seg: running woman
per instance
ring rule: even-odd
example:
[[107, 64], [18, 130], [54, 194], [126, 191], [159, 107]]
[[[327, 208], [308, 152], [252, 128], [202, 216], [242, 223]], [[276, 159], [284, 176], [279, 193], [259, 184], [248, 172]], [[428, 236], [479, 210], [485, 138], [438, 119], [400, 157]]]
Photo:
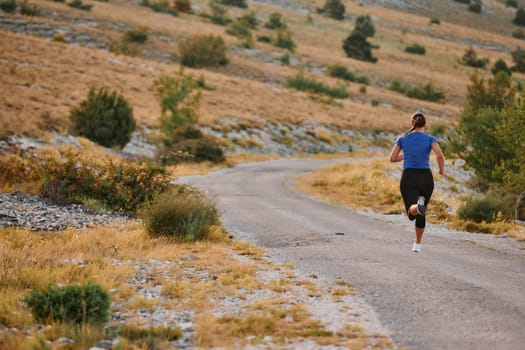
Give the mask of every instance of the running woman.
[[439, 167], [439, 175], [446, 176], [444, 167], [445, 159], [440, 147], [435, 137], [425, 133], [426, 119], [422, 113], [418, 112], [412, 115], [411, 129], [397, 139], [390, 155], [390, 162], [397, 162], [403, 161], [403, 171], [400, 182], [400, 189], [401, 193], [409, 220], [415, 220], [415, 230], [416, 238], [413, 244], [412, 251], [419, 253], [421, 250], [421, 242], [426, 223], [425, 216], [426, 209], [434, 189], [434, 181], [432, 173], [430, 169], [429, 158], [431, 150], [435, 153]]

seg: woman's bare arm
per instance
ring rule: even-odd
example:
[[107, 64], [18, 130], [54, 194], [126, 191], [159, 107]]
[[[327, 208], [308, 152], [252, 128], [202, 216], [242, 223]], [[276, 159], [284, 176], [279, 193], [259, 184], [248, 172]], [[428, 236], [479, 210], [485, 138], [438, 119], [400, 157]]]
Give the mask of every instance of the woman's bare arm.
[[393, 148], [390, 155], [390, 162], [398, 162], [403, 160], [403, 154], [401, 153], [401, 149], [396, 143]]
[[439, 174], [445, 176], [446, 176], [445, 169], [445, 159], [442, 151], [438, 143], [437, 142], [433, 142], [431, 146], [436, 156], [439, 168]]

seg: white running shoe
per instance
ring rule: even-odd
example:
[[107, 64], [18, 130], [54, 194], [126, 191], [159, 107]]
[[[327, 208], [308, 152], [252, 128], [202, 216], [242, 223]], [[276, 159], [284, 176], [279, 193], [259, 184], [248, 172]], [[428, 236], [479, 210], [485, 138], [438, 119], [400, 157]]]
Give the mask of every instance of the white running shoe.
[[414, 242], [413, 244], [412, 251], [418, 253], [421, 251], [421, 244], [418, 244]]
[[424, 216], [425, 214], [425, 199], [423, 196], [419, 196], [418, 198], [417, 205], [417, 211], [419, 215]]

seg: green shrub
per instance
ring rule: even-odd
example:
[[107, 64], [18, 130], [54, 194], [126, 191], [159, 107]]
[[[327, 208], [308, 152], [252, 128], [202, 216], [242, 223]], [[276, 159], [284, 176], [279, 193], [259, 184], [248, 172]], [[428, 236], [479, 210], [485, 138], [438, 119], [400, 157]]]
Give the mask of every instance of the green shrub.
[[247, 8], [247, 5], [246, 0], [220, 0], [220, 1], [223, 5], [236, 7], [243, 8]]
[[465, 52], [461, 59], [461, 63], [465, 65], [477, 68], [484, 68], [488, 64], [489, 60], [485, 58], [478, 59], [477, 54], [474, 50], [473, 48], [468, 48]]
[[326, 0], [324, 7], [317, 12], [319, 12], [325, 14], [330, 17], [334, 19], [340, 20], [344, 19], [345, 9], [345, 5], [343, 4], [341, 0]]
[[212, 136], [204, 135], [202, 137], [196, 138], [188, 138], [173, 144], [171, 147], [167, 148], [167, 152], [162, 155], [162, 159], [166, 164], [181, 161], [197, 162], [210, 161], [214, 163], [220, 163], [225, 161], [224, 151], [219, 143]]
[[512, 75], [512, 72], [510, 68], [509, 68], [504, 60], [500, 58], [500, 59], [497, 60], [491, 69], [492, 74], [495, 75], [499, 72], [503, 72], [509, 75], [509, 76]]
[[441, 24], [440, 20], [437, 18], [431, 18], [430, 21], [431, 24], [437, 24], [437, 25]]
[[286, 54], [280, 57], [280, 61], [281, 65], [285, 66], [289, 66], [290, 64], [290, 55], [288, 54]]
[[516, 12], [515, 17], [513, 21], [514, 24], [520, 26], [525, 26], [525, 7], [519, 7]]
[[357, 17], [355, 26], [354, 31], [358, 32], [362, 34], [367, 38], [369, 37], [373, 37], [375, 34], [375, 27], [370, 16], [368, 15], [362, 15]]
[[146, 42], [148, 38], [147, 28], [143, 27], [144, 28], [134, 29], [128, 30], [124, 35], [124, 40], [125, 42], [138, 43], [142, 44]]
[[162, 0], [150, 2], [149, 0], [141, 0], [141, 5], [149, 8], [156, 12], [169, 14], [173, 16], [178, 16], [178, 12], [176, 8], [174, 8], [170, 2], [166, 0]]
[[287, 27], [287, 25], [282, 14], [277, 12], [274, 12], [270, 14], [270, 15], [267, 22], [263, 25], [267, 28], [270, 29], [280, 29], [285, 30]]
[[186, 41], [180, 44], [179, 46], [182, 64], [189, 67], [194, 67], [198, 68], [207, 66], [216, 67], [227, 64], [228, 60], [226, 56], [226, 45], [222, 37], [217, 35], [218, 36], [212, 35], [196, 35], [192, 36]]
[[435, 90], [431, 82], [423, 86], [414, 86], [409, 84], [405, 84], [399, 81], [395, 80], [389, 84], [389, 89], [400, 93], [404, 94], [409, 97], [424, 100], [438, 102], [445, 98], [443, 92]]
[[257, 37], [257, 41], [266, 43], [270, 43], [272, 42], [272, 38], [270, 36], [264, 35], [258, 35]]
[[130, 162], [119, 164], [111, 162], [96, 162], [84, 158], [78, 154], [72, 153], [66, 153], [64, 162], [49, 161], [41, 168], [42, 184], [41, 190], [42, 195], [64, 202], [83, 202], [89, 200], [97, 201], [103, 206], [108, 209], [132, 214], [144, 203], [151, 200], [156, 192], [161, 192], [167, 188], [169, 181], [168, 174], [164, 168], [147, 163], [138, 163]]
[[90, 11], [93, 5], [91, 4], [85, 4], [81, 1], [83, 0], [72, 0], [71, 2], [67, 3], [68, 6], [73, 8], [78, 9], [85, 11]]
[[514, 38], [521, 39], [525, 39], [525, 33], [522, 29], [518, 29], [518, 30], [513, 31], [512, 35]]
[[506, 6], [509, 7], [518, 8], [518, 1], [516, 0], [506, 0], [505, 3]]
[[24, 0], [20, 5], [20, 12], [22, 15], [34, 17], [32, 16], [39, 16], [41, 12], [40, 8], [35, 4], [31, 4], [26, 1], [28, 0]]
[[314, 79], [305, 77], [303, 73], [298, 73], [296, 76], [287, 78], [286, 86], [299, 90], [306, 91], [323, 94], [336, 98], [348, 98], [349, 94], [345, 85], [340, 85], [333, 87], [327, 85], [317, 81]]
[[177, 241], [192, 242], [199, 240], [206, 239], [209, 232], [210, 227], [219, 223], [219, 214], [214, 202], [208, 198], [202, 193], [190, 188], [179, 186], [171, 189], [157, 196], [142, 212], [141, 216], [149, 234], [155, 237], [167, 237], [176, 239]]
[[404, 50], [405, 52], [415, 54], [421, 55], [425, 55], [426, 53], [426, 49], [424, 46], [417, 44], [412, 44], [414, 45], [407, 46]]
[[16, 11], [16, 0], [4, 0], [0, 2], [0, 8], [3, 12], [10, 13], [15, 13]]
[[359, 31], [354, 30], [343, 42], [343, 49], [347, 56], [353, 58], [364, 61], [372, 62], [373, 63], [377, 62], [377, 58], [372, 56], [372, 45], [367, 41], [367, 37]]
[[485, 222], [490, 223], [502, 218], [507, 219], [512, 217], [513, 213], [512, 206], [514, 202], [510, 200], [510, 207], [504, 198], [488, 194], [488, 195], [480, 197], [472, 197], [467, 199], [458, 209], [457, 214], [461, 219], [473, 221], [479, 223], [484, 221]]
[[454, 1], [465, 4], [470, 4], [470, 1], [472, 0], [454, 0]]
[[286, 30], [277, 30], [276, 36], [274, 42], [273, 40], [273, 44], [277, 47], [283, 48], [288, 50], [293, 53], [295, 51], [296, 45], [292, 38], [292, 35], [290, 31]]
[[380, 101], [376, 99], [372, 99], [371, 101], [371, 105], [375, 107], [379, 105], [380, 103]]
[[238, 19], [229, 24], [228, 28], [226, 29], [226, 33], [237, 37], [246, 39], [250, 38], [251, 40], [252, 35], [250, 27], [245, 22]]
[[211, 14], [207, 15], [214, 24], [223, 25], [225, 25], [231, 22], [231, 20], [227, 15], [227, 11], [229, 11], [216, 0], [213, 0], [209, 2], [209, 6], [211, 11]]
[[248, 28], [252, 29], [256, 29], [258, 27], [259, 23], [259, 22], [256, 16], [255, 12], [252, 11], [245, 14], [238, 18], [238, 20], [245, 24]]
[[78, 285], [70, 285], [61, 287], [50, 285], [47, 290], [36, 289], [32, 290], [25, 300], [36, 320], [42, 323], [50, 323], [54, 321], [79, 324], [103, 324], [108, 320], [110, 313], [110, 306], [111, 302], [109, 293], [103, 289], [100, 285], [90, 282], [82, 286]]
[[338, 65], [332, 65], [327, 68], [327, 74], [330, 76], [354, 82], [361, 83], [367, 85], [369, 84], [369, 79], [365, 76], [358, 76], [354, 74], [354, 73], [344, 66]]
[[482, 4], [481, 0], [474, 0], [474, 2], [470, 3], [468, 7], [468, 10], [475, 13], [481, 13], [482, 11]]
[[87, 99], [81, 102], [79, 106], [71, 110], [70, 114], [70, 118], [72, 122], [72, 132], [77, 135], [84, 136], [101, 145], [108, 147], [118, 146], [123, 148], [129, 141], [136, 124], [133, 117], [132, 108], [124, 97], [114, 91], [110, 93], [107, 88], [103, 87], [97, 91], [92, 87], [89, 92]]
[[523, 73], [525, 72], [525, 50], [519, 47], [518, 47], [511, 51], [511, 56], [513, 60], [514, 64], [511, 69], [513, 71]]

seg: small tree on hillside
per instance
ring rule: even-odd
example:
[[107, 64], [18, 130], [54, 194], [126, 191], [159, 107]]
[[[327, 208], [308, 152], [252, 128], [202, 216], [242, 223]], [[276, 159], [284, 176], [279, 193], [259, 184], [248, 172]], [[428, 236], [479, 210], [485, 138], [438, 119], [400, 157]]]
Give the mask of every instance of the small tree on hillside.
[[353, 31], [343, 42], [343, 49], [348, 57], [354, 58], [360, 60], [371, 62], [375, 63], [378, 59], [372, 56], [372, 46], [367, 40], [365, 35], [358, 31]]
[[341, 0], [326, 0], [326, 2], [323, 8], [318, 10], [320, 11], [319, 12], [323, 13], [330, 17], [334, 19], [341, 20], [344, 18], [345, 10], [345, 6], [342, 2]]
[[87, 99], [81, 102], [79, 106], [71, 110], [70, 114], [70, 118], [72, 122], [72, 133], [77, 135], [84, 136], [93, 141], [106, 147], [123, 147], [130, 141], [132, 133], [136, 124], [133, 115], [132, 108], [124, 97], [119, 94], [115, 91], [109, 92], [108, 88], [104, 87], [97, 90], [93, 86], [89, 91]]
[[477, 68], [483, 68], [488, 64], [489, 60], [485, 58], [478, 58], [476, 51], [471, 47], [469, 47], [465, 52], [461, 59], [461, 63], [465, 65]]
[[194, 35], [184, 42], [180, 43], [179, 46], [182, 64], [191, 67], [202, 67], [209, 66], [216, 67], [227, 64], [228, 60], [226, 56], [226, 45], [222, 37], [217, 35], [217, 36], [211, 34], [209, 35]]
[[491, 70], [492, 74], [495, 75], [499, 72], [504, 72], [510, 76], [512, 73], [511, 69], [509, 68], [504, 60], [500, 58], [496, 61]]
[[198, 84], [192, 75], [186, 75], [182, 69], [173, 77], [164, 76], [154, 81], [152, 88], [160, 101], [161, 110], [160, 123], [160, 130], [165, 134], [165, 144], [172, 144], [177, 129], [186, 126], [191, 126], [196, 124], [198, 120], [198, 108], [200, 101], [200, 93], [198, 90]]
[[370, 16], [366, 15], [367, 16], [360, 16], [356, 19], [356, 23], [354, 31], [358, 31], [362, 33], [365, 37], [373, 37], [375, 34], [375, 27]]
[[525, 72], [525, 50], [519, 47], [518, 46], [515, 50], [511, 51], [511, 55], [514, 63], [514, 65], [511, 69], [513, 71], [522, 73]]
[[514, 20], [513, 21], [514, 24], [520, 26], [525, 26], [525, 8], [523, 7], [521, 7], [517, 9]]

